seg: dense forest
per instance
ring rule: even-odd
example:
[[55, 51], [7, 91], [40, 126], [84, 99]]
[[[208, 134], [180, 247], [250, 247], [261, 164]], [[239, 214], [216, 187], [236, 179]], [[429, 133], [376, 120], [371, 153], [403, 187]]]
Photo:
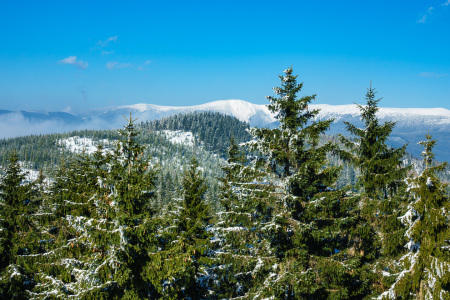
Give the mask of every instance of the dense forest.
[[[269, 106], [280, 124], [278, 128], [254, 128], [227, 116], [211, 113], [181, 115], [157, 121], [138, 123], [130, 115], [123, 129], [116, 131], [88, 131], [66, 134], [25, 137], [0, 141], [2, 171], [0, 185], [0, 298], [9, 299], [383, 299], [450, 299], [450, 262], [449, 195], [445, 177], [447, 164], [434, 161], [433, 147], [438, 142], [429, 133], [420, 144], [424, 148], [420, 163], [406, 153], [406, 146], [393, 148], [386, 145], [395, 122], [380, 123], [376, 115], [379, 101], [373, 88], [368, 89], [365, 102], [360, 108], [364, 129], [347, 123], [348, 136], [325, 136], [333, 120], [315, 120], [318, 111], [307, 108], [316, 95], [298, 96], [303, 86], [289, 67], [280, 78], [282, 86], [274, 88], [275, 96], [268, 96]], [[169, 142], [163, 131], [190, 131], [197, 138], [192, 146]], [[93, 150], [69, 151], [63, 142], [74, 136], [95, 140]], [[34, 180], [27, 177], [28, 169], [41, 170]]]

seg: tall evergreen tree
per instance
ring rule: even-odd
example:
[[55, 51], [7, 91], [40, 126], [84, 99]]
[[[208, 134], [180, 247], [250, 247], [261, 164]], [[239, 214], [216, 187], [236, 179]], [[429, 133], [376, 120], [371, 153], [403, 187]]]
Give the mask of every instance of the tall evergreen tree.
[[393, 271], [392, 265], [404, 252], [403, 244], [404, 240], [403, 236], [406, 229], [398, 219], [405, 211], [405, 185], [404, 181], [410, 168], [404, 166], [403, 162], [406, 152], [406, 145], [399, 148], [392, 148], [386, 145], [396, 122], [386, 122], [381, 125], [376, 114], [379, 109], [378, 104], [381, 99], [375, 99], [376, 91], [370, 86], [366, 95], [366, 106], [358, 105], [361, 112], [361, 119], [365, 127], [359, 128], [352, 124], [345, 122], [348, 132], [355, 137], [355, 141], [340, 135], [341, 141], [347, 149], [339, 151], [341, 156], [359, 170], [360, 174], [355, 187], [362, 190], [361, 199], [359, 205], [362, 225], [369, 230], [371, 238], [364, 240], [363, 246], [365, 253], [365, 262], [374, 263], [377, 267], [377, 278], [373, 278], [375, 286], [379, 286], [378, 292], [382, 291], [388, 284], [386, 278], [380, 274], [387, 274], [387, 270]]
[[156, 242], [155, 237], [157, 225], [152, 216], [151, 202], [154, 196], [154, 186], [156, 178], [156, 169], [151, 167], [149, 159], [144, 157], [144, 147], [137, 141], [138, 131], [130, 113], [127, 125], [119, 131], [121, 140], [114, 152], [106, 182], [112, 188], [111, 203], [115, 208], [114, 221], [115, 227], [120, 236], [120, 241], [114, 250], [116, 254], [115, 260], [118, 266], [113, 277], [122, 293], [125, 299], [139, 299], [150, 295], [156, 292], [155, 287], [150, 286], [143, 275], [145, 265], [152, 259], [147, 253], [156, 251]]
[[122, 138], [114, 151], [99, 146], [97, 152], [91, 157], [84, 153], [60, 167], [55, 179], [47, 209], [41, 214], [50, 215], [50, 222], [42, 227], [42, 231], [51, 238], [40, 241], [42, 245], [40, 254], [23, 256], [21, 260], [33, 262], [35, 266], [35, 279], [38, 284], [27, 292], [32, 298], [44, 299], [50, 296], [101, 299], [143, 299], [155, 293], [155, 288], [148, 284], [142, 275], [143, 267], [151, 258], [148, 253], [156, 251], [155, 235], [157, 224], [148, 208], [153, 195], [155, 171], [149, 164], [149, 159], [143, 157], [143, 147], [136, 142], [137, 133], [134, 122], [131, 117], [124, 129], [120, 131]]
[[270, 243], [269, 234], [273, 219], [273, 187], [267, 185], [266, 177], [267, 173], [251, 164], [243, 152], [232, 137], [228, 151], [227, 163], [222, 166], [224, 174], [220, 179], [222, 192], [220, 200], [224, 210], [217, 213], [217, 222], [214, 228], [214, 236], [215, 250], [219, 266], [215, 271], [217, 278], [217, 289], [219, 298], [251, 297], [257, 295], [259, 287], [263, 286], [274, 271], [272, 267], [277, 261], [276, 257], [271, 253], [272, 249]]
[[424, 147], [422, 155], [426, 169], [416, 178], [408, 179], [409, 188], [411, 199], [408, 210], [400, 219], [408, 228], [405, 235], [409, 240], [405, 246], [409, 251], [398, 260], [398, 268], [402, 271], [393, 276], [395, 281], [387, 292], [383, 293], [380, 298], [396, 299], [400, 297], [404, 299], [450, 299], [450, 254], [447, 250], [450, 234], [449, 219], [450, 202], [446, 188], [447, 184], [442, 183], [438, 177], [438, 173], [446, 169], [447, 163], [436, 165], [434, 161], [434, 154], [432, 150], [436, 142], [431, 135], [427, 135], [426, 140], [418, 143]]
[[[248, 297], [270, 297], [290, 299], [299, 298], [345, 299], [367, 294], [368, 284], [362, 282], [362, 272], [354, 269], [353, 265], [358, 265], [360, 254], [351, 250], [363, 233], [370, 235], [366, 230], [359, 230], [354, 198], [343, 198], [343, 191], [334, 191], [331, 187], [335, 184], [340, 168], [327, 166], [327, 153], [337, 148], [333, 143], [319, 144], [319, 137], [331, 126], [332, 120], [322, 121], [313, 121], [319, 110], [309, 110], [308, 105], [314, 98], [314, 96], [297, 97], [303, 85], [297, 82], [291, 67], [284, 71], [285, 75], [281, 76], [281, 87], [274, 89], [277, 97], [268, 97], [270, 102], [269, 109], [275, 113], [280, 125], [277, 129], [253, 128], [250, 131], [254, 139], [246, 144], [253, 157], [249, 163], [236, 164], [242, 177], [241, 185], [234, 184], [231, 190], [238, 198], [245, 194], [248, 198], [242, 202], [241, 220], [246, 215], [252, 216], [252, 225], [256, 231], [259, 242], [243, 228], [241, 238], [249, 244], [257, 245], [254, 268], [246, 273], [260, 278], [256, 285], [244, 294]], [[253, 203], [266, 208], [266, 219], [253, 219], [253, 215], [260, 214], [253, 206], [245, 207], [245, 203]], [[258, 250], [264, 249], [265, 244], [265, 253], [272, 256], [263, 258]], [[249, 170], [246, 175], [242, 170]], [[347, 219], [343, 223], [340, 219]]]
[[209, 241], [210, 233], [206, 230], [209, 223], [209, 208], [203, 199], [207, 188], [202, 173], [199, 169], [198, 162], [194, 157], [184, 175], [182, 181], [183, 190], [182, 199], [170, 205], [166, 217], [165, 227], [161, 231], [159, 235], [160, 247], [159, 251], [153, 255], [152, 260], [146, 265], [144, 273], [150, 283], [157, 288], [158, 298], [171, 299], [209, 299], [214, 296], [214, 292], [211, 288], [212, 277], [210, 273], [211, 263]]
[[370, 86], [366, 95], [366, 106], [358, 105], [361, 112], [361, 118], [366, 128], [358, 128], [354, 125], [346, 121], [347, 130], [350, 134], [356, 136], [356, 140], [353, 141], [341, 135], [341, 140], [350, 152], [342, 151], [340, 153], [343, 157], [352, 162], [354, 166], [360, 169], [361, 173], [359, 180], [359, 185], [363, 187], [366, 194], [370, 197], [374, 199], [380, 196], [387, 198], [395, 193], [403, 181], [409, 169], [402, 166], [402, 160], [406, 152], [406, 144], [398, 149], [391, 148], [386, 144], [395, 125], [395, 122], [390, 121], [380, 124], [376, 114], [379, 109], [378, 103], [381, 99], [375, 99], [376, 91]]
[[38, 235], [37, 229], [30, 215], [35, 211], [38, 204], [34, 198], [33, 194], [34, 186], [26, 181], [26, 177], [27, 173], [23, 171], [20, 165], [18, 156], [16, 152], [11, 152], [9, 159], [8, 164], [0, 181], [0, 203], [1, 207], [0, 214], [0, 278], [0, 297], [5, 298], [26, 299], [25, 290], [34, 285], [32, 273], [29, 266], [21, 263], [18, 259], [21, 255], [35, 252]]

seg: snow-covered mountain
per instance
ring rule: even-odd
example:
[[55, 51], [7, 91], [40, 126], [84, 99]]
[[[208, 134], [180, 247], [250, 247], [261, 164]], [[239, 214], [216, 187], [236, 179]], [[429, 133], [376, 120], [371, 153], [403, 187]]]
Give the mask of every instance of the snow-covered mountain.
[[[395, 147], [399, 147], [408, 143], [408, 151], [419, 158], [423, 148], [416, 143], [425, 139], [425, 135], [429, 132], [438, 141], [434, 151], [438, 160], [445, 161], [450, 161], [450, 110], [439, 108], [382, 108], [377, 112], [380, 122], [391, 121], [397, 122], [390, 137], [389, 143]], [[334, 118], [334, 123], [331, 127], [328, 133], [333, 134], [341, 133], [346, 134], [345, 124], [344, 121], [349, 122], [361, 128], [363, 125], [360, 119], [360, 111], [357, 105], [332, 105], [320, 104], [316, 105], [310, 105], [310, 109], [321, 109], [317, 118], [322, 120]]]
[[[233, 116], [242, 121], [248, 122], [252, 126], [264, 127], [262, 126], [274, 127], [278, 125], [274, 115], [269, 110], [266, 105], [259, 105], [240, 100], [220, 100], [193, 106], [163, 106], [151, 104], [140, 104], [99, 108], [94, 109], [83, 115], [75, 116], [67, 114], [49, 115], [47, 121], [51, 128], [46, 132], [55, 132], [72, 129], [105, 129], [121, 127], [125, 121], [123, 116], [128, 116], [131, 112], [133, 117], [141, 121], [152, 120], [182, 113], [210, 111], [217, 112]], [[391, 145], [398, 147], [408, 142], [408, 151], [418, 157], [422, 150], [416, 143], [424, 139], [428, 131], [439, 141], [435, 148], [436, 158], [440, 160], [450, 161], [450, 110], [439, 108], [380, 108], [378, 115], [381, 122], [388, 121], [395, 121], [396, 125], [390, 139]], [[359, 108], [355, 104], [344, 105], [311, 104], [309, 108], [321, 110], [316, 119], [324, 120], [332, 118], [336, 120], [328, 132], [331, 134], [341, 133], [346, 134], [344, 120], [361, 127], [360, 112]], [[17, 126], [3, 120], [4, 116], [11, 116], [11, 112], [0, 112], [0, 125], [8, 126], [13, 130], [17, 130]], [[43, 119], [42, 114], [37, 118], [31, 119], [30, 115], [25, 115], [21, 112], [25, 119], [37, 130], [36, 124]], [[63, 117], [68, 117], [65, 123]], [[82, 122], [73, 122], [78, 119]], [[34, 130], [29, 133], [36, 133]]]
[[[268, 109], [266, 105], [259, 105], [240, 100], [222, 100], [194, 106], [162, 106], [150, 104], [139, 104], [124, 106], [109, 107], [96, 109], [83, 116], [84, 120], [94, 120], [99, 118], [113, 124], [117, 122], [123, 122], [123, 115], [128, 115], [131, 110], [132, 115], [140, 120], [151, 120], [165, 117], [176, 114], [197, 111], [213, 111], [231, 115], [242, 121], [248, 122], [252, 126], [266, 126], [273, 127], [277, 125], [275, 117]], [[381, 122], [388, 121], [395, 121], [396, 125], [390, 139], [391, 145], [398, 147], [408, 142], [408, 149], [414, 156], [419, 156], [422, 150], [416, 143], [424, 139], [428, 131], [439, 141], [435, 151], [438, 160], [450, 160], [450, 110], [439, 108], [380, 108], [378, 114]], [[329, 134], [346, 133], [344, 120], [358, 126], [362, 126], [360, 119], [360, 110], [356, 104], [342, 105], [311, 104], [309, 109], [320, 109], [317, 119], [335, 119], [334, 123], [330, 129]]]
[[123, 115], [127, 116], [131, 112], [133, 117], [137, 117], [141, 121], [158, 119], [181, 113], [213, 111], [233, 116], [242, 121], [248, 122], [252, 126], [265, 126], [275, 121], [275, 119], [268, 109], [266, 105], [260, 105], [254, 104], [241, 100], [219, 100], [200, 105], [190, 106], [163, 106], [151, 104], [138, 104], [123, 106], [108, 107], [95, 109], [82, 116], [83, 119], [88, 120], [101, 119], [110, 121], [114, 123], [117, 121], [123, 122]]

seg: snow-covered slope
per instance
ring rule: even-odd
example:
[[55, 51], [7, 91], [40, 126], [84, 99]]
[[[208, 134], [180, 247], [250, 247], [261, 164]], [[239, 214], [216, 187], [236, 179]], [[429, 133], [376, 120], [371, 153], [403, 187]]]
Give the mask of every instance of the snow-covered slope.
[[[425, 135], [429, 132], [438, 142], [434, 150], [437, 159], [443, 161], [450, 161], [450, 110], [439, 108], [380, 108], [377, 114], [381, 122], [390, 121], [397, 122], [390, 137], [389, 143], [395, 147], [399, 147], [405, 144], [408, 144], [407, 150], [418, 158], [423, 149], [417, 143], [422, 140], [425, 140]], [[335, 120], [328, 133], [333, 134], [341, 133], [346, 134], [346, 127], [344, 121], [349, 122], [361, 128], [363, 125], [359, 117], [360, 112], [357, 105], [333, 105], [319, 104], [310, 106], [311, 109], [320, 109], [320, 114], [316, 117], [323, 120], [332, 118]]]
[[[252, 126], [265, 126], [276, 121], [274, 114], [271, 113], [266, 105], [253, 104], [242, 100], [219, 100], [200, 105], [190, 106], [163, 106], [151, 104], [137, 104], [131, 105], [100, 108], [92, 110], [83, 116], [84, 119], [102, 118], [103, 119], [114, 119], [130, 113], [141, 120], [152, 120], [180, 113], [185, 113], [197, 111], [211, 111], [218, 112], [233, 116], [242, 121], [248, 122]], [[393, 120], [402, 123], [400, 125], [414, 125], [421, 124], [435, 127], [441, 125], [446, 126], [450, 125], [450, 110], [439, 108], [380, 108], [378, 115], [381, 120]], [[334, 118], [336, 122], [354, 118], [359, 119], [360, 110], [356, 104], [342, 105], [311, 104], [309, 109], [320, 109], [318, 119], [325, 119]]]
[[[450, 110], [442, 108], [385, 108], [381, 107], [376, 115], [383, 120], [391, 120], [399, 122], [402, 124], [407, 124], [411, 125], [419, 123], [433, 126], [446, 125], [450, 125]], [[336, 105], [319, 104], [315, 105], [310, 105], [311, 109], [320, 109], [319, 118], [334, 118], [338, 121], [348, 118], [358, 118], [359, 120], [360, 111], [357, 105], [353, 104], [347, 105]]]
[[86, 120], [99, 118], [113, 122], [117, 120], [122, 122], [123, 116], [129, 115], [130, 112], [141, 121], [157, 119], [181, 113], [212, 111], [234, 116], [238, 119], [249, 123], [253, 126], [263, 126], [275, 121], [275, 119], [268, 109], [266, 105], [260, 105], [254, 104], [241, 100], [219, 100], [200, 105], [190, 106], [164, 106], [149, 104], [139, 104], [123, 106], [110, 107], [100, 108], [92, 110], [82, 117]]

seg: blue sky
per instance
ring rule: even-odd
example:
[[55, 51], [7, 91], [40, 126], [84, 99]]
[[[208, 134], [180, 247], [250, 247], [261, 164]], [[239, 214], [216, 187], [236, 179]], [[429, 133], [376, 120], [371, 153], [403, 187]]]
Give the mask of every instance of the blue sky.
[[267, 104], [265, 96], [273, 94], [272, 87], [279, 85], [278, 75], [287, 67], [291, 66], [304, 84], [303, 94], [317, 94], [316, 103], [335, 104], [362, 103], [371, 79], [381, 99], [380, 107], [443, 107], [450, 110], [450, 0], [406, 1], [211, 1], [101, 1], [2, 1], [0, 8], [0, 109], [60, 111], [78, 113], [97, 107], [143, 103], [166, 105], [193, 105], [221, 99], [240, 99], [259, 104]]

